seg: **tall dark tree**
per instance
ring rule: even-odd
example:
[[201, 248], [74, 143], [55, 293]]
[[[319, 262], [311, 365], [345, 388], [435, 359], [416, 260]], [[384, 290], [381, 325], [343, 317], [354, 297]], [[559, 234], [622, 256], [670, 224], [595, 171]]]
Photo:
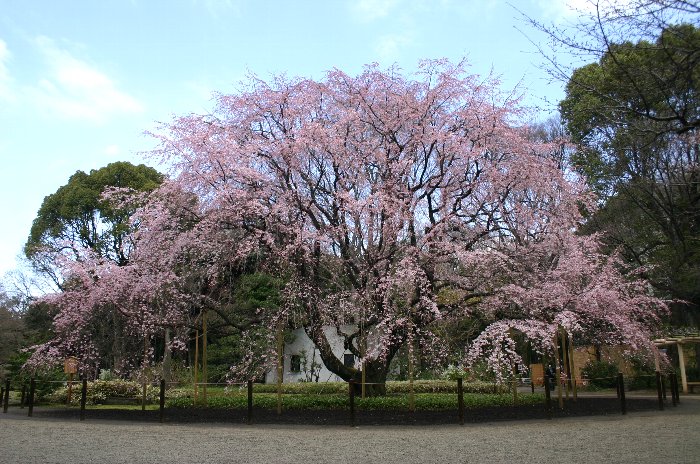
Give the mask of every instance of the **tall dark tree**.
[[[564, 25], [549, 25], [527, 18], [530, 24], [550, 38], [548, 46], [539, 46], [548, 63], [547, 68], [555, 78], [568, 83], [569, 91], [576, 89], [583, 104], [605, 109], [607, 114], [598, 123], [652, 122], [654, 127], [637, 128], [661, 134], [668, 132], [679, 133], [694, 131], [700, 127], [700, 117], [694, 92], [697, 84], [700, 54], [696, 27], [700, 24], [700, 3], [696, 0], [633, 0], [622, 2], [614, 0], [588, 0], [579, 12], [579, 21]], [[595, 62], [574, 72], [577, 63]], [[607, 86], [603, 79], [609, 79]]]
[[[573, 141], [580, 146], [573, 160], [600, 194], [602, 208], [589, 222], [588, 231], [604, 232], [609, 245], [622, 250], [629, 261], [650, 267], [648, 272], [653, 284], [664, 296], [685, 301], [675, 305], [674, 324], [700, 324], [700, 166], [698, 157], [700, 125], [700, 29], [691, 24], [669, 24], [669, 18], [693, 20], [699, 11], [695, 2], [650, 1], [637, 13], [625, 18], [620, 10], [603, 10], [596, 23], [602, 48], [599, 60], [575, 70], [567, 82], [566, 97], [560, 104], [561, 114]], [[609, 28], [616, 26], [625, 30], [642, 25], [655, 26], [659, 36], [633, 41], [610, 42]], [[645, 36], [649, 30], [636, 31], [636, 36]]]
[[[119, 266], [126, 266], [132, 247], [127, 237], [133, 228], [130, 219], [139, 204], [139, 194], [152, 191], [160, 185], [164, 178], [158, 171], [142, 164], [134, 165], [128, 162], [116, 162], [88, 173], [77, 171], [64, 186], [45, 198], [33, 223], [24, 251], [34, 270], [52, 280], [57, 287], [63, 290], [70, 285], [57, 271], [58, 256], [80, 261], [86, 249]], [[134, 343], [124, 336], [124, 325], [116, 318], [100, 319], [97, 329], [102, 335], [98, 342], [103, 348], [105, 355], [101, 362], [103, 367], [112, 367], [121, 365], [126, 352], [130, 351]], [[34, 305], [29, 315], [31, 320], [45, 319], [49, 315], [47, 305]]]
[[4, 378], [7, 373], [7, 365], [12, 356], [22, 347], [25, 339], [24, 326], [21, 316], [20, 307], [21, 303], [19, 299], [12, 296], [5, 292], [4, 288], [0, 285], [0, 378]]
[[75, 259], [81, 254], [77, 247], [90, 249], [107, 259], [123, 266], [128, 260], [129, 245], [123, 241], [129, 229], [129, 218], [133, 212], [132, 208], [122, 206], [118, 207], [102, 196], [110, 189], [117, 188], [140, 192], [153, 191], [163, 180], [163, 176], [156, 170], [143, 164], [136, 166], [128, 162], [115, 162], [97, 170], [93, 170], [88, 174], [82, 171], [77, 171], [64, 186], [45, 198], [33, 223], [30, 234], [24, 248], [25, 254], [36, 270], [52, 278], [56, 284], [60, 286], [60, 282], [54, 271], [54, 258], [61, 253], [68, 253]]

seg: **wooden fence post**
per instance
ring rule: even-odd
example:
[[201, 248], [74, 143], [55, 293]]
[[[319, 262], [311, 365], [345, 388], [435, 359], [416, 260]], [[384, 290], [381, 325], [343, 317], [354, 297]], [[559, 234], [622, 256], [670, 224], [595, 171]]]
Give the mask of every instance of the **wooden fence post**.
[[9, 404], [10, 379], [7, 379], [5, 385], [5, 389], [3, 397], [3, 413], [7, 413]]
[[676, 375], [675, 371], [672, 375], [673, 375], [673, 381], [676, 399], [676, 404], [680, 404], [680, 392], [677, 373]]
[[29, 398], [28, 405], [28, 417], [32, 417], [33, 413], [34, 400], [35, 394], [35, 379], [31, 377], [30, 384]]
[[662, 392], [664, 401], [667, 400], [667, 381], [666, 377], [662, 375], [661, 379], [662, 387]]
[[248, 379], [247, 386], [247, 423], [250, 424], [252, 423], [253, 401], [253, 381]]
[[159, 419], [160, 423], [164, 423], [164, 417], [165, 395], [165, 379], [161, 379], [160, 382], [160, 392], [159, 415]]
[[26, 391], [27, 387], [26, 383], [23, 383], [21, 392], [20, 403], [20, 408], [23, 409], [25, 405], [26, 395]]
[[626, 409], [625, 393], [624, 378], [622, 372], [618, 373], [618, 389], [621, 408], [621, 412], [624, 416], [627, 412]]
[[84, 421], [85, 419], [85, 409], [87, 393], [87, 379], [84, 375], [82, 382], [81, 400], [80, 403], [80, 421]]
[[552, 418], [551, 391], [550, 390], [551, 385], [550, 384], [550, 379], [545, 376], [544, 378], [545, 398], [545, 407], [546, 405], [547, 418], [550, 419]]
[[348, 384], [349, 386], [349, 400], [350, 406], [351, 426], [354, 427], [355, 425], [355, 395], [354, 380], [351, 379]]
[[463, 385], [463, 381], [462, 377], [457, 379], [458, 401], [459, 419], [460, 425], [464, 425], [464, 408]]

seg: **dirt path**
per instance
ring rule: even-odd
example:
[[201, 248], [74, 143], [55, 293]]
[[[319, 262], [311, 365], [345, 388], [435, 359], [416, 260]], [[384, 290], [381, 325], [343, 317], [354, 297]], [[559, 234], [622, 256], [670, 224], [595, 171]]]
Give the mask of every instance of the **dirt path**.
[[540, 462], [595, 463], [700, 463], [700, 397], [683, 397], [681, 406], [663, 411], [636, 412], [625, 416], [618, 415], [548, 420], [533, 420], [464, 425], [394, 427], [303, 426], [192, 424], [186, 425], [108, 421], [85, 421], [27, 418], [18, 414], [0, 414], [0, 463], [132, 463], [295, 463], [421, 463], [536, 463]]

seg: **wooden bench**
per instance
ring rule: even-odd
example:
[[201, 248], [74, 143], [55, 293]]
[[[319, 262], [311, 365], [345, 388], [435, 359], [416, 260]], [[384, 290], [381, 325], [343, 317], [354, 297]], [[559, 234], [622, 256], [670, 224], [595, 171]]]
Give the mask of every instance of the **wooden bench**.
[[700, 387], [700, 381], [696, 381], [692, 382], [687, 382], [687, 385], [690, 393], [694, 393], [694, 387]]

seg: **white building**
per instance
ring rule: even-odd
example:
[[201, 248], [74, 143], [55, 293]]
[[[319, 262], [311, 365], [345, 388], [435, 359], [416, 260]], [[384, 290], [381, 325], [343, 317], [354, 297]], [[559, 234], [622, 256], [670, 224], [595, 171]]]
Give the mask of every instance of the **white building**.
[[[283, 359], [283, 383], [292, 383], [302, 381], [334, 382], [343, 381], [340, 377], [328, 370], [322, 361], [318, 350], [302, 328], [293, 331], [294, 340], [290, 343], [285, 343]], [[335, 327], [325, 327], [324, 332], [337, 358], [343, 361], [346, 366], [355, 366], [357, 359], [349, 350], [344, 350], [344, 339], [337, 334]], [[277, 379], [277, 368], [267, 371], [265, 378], [265, 383], [275, 383]], [[349, 325], [340, 328], [343, 332], [348, 333], [356, 330], [356, 326]]]

